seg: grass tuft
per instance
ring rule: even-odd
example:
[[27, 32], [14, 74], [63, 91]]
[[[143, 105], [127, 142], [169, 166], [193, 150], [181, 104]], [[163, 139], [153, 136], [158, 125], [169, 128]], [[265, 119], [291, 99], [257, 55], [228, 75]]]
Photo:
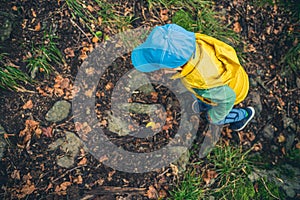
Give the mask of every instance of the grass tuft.
[[62, 55], [60, 51], [57, 46], [57, 43], [53, 40], [58, 37], [55, 36], [50, 34], [44, 33], [42, 44], [37, 46], [33, 46], [31, 52], [31, 57], [26, 60], [27, 64], [27, 67], [30, 73], [32, 78], [35, 78], [37, 72], [41, 72], [46, 74], [48, 76], [54, 69], [53, 64], [55, 64], [59, 65], [62, 63], [63, 59]]
[[21, 86], [20, 85], [21, 82], [26, 83], [24, 84], [31, 82], [30, 79], [27, 74], [23, 73], [22, 71], [15, 67], [9, 65], [5, 63], [4, 58], [7, 55], [3, 53], [1, 54], [0, 55], [0, 88], [4, 89], [17, 90], [21, 91], [23, 87]]

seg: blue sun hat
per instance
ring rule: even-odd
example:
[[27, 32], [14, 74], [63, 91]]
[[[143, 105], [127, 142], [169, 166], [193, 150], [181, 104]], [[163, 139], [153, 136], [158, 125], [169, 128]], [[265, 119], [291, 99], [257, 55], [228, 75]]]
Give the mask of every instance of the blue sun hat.
[[183, 28], [175, 24], [169, 24], [162, 26], [158, 26], [153, 29], [147, 38], [146, 41], [137, 47], [132, 51], [131, 58], [133, 66], [138, 70], [144, 72], [150, 72], [164, 68], [176, 68], [181, 66], [185, 64], [191, 57], [195, 50], [196, 41], [195, 38], [195, 34], [186, 30]]

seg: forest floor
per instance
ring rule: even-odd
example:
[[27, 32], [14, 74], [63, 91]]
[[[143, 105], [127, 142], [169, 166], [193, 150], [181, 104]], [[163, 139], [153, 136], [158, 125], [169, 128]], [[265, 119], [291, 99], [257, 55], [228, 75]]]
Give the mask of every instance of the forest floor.
[[[107, 157], [96, 158], [77, 140], [68, 141], [67, 137], [78, 137], [76, 131], [83, 129], [88, 133], [90, 126], [74, 122], [74, 116], [68, 109], [73, 98], [72, 92], [76, 78], [82, 63], [101, 42], [93, 38], [85, 28], [80, 28], [80, 22], [71, 20], [70, 13], [64, 1], [30, 0], [12, 1], [0, 3], [1, 11], [15, 13], [19, 21], [12, 32], [10, 38], [1, 43], [1, 52], [8, 53], [8, 59], [22, 70], [26, 68], [25, 58], [30, 57], [31, 46], [43, 43], [44, 30], [50, 31], [57, 36], [55, 40], [65, 60], [61, 65], [55, 65], [55, 71], [47, 78], [42, 72], [36, 72], [36, 83], [26, 85], [26, 91], [20, 92], [0, 90], [0, 123], [4, 130], [7, 144], [1, 162], [1, 198], [8, 199], [146, 199], [153, 197], [151, 191], [155, 191], [160, 198], [167, 198], [169, 190], [178, 178], [176, 170], [171, 166], [145, 173], [132, 173], [119, 171], [103, 164]], [[221, 140], [230, 145], [240, 145], [247, 149], [254, 147], [255, 151], [265, 158], [265, 162], [275, 166], [284, 162], [287, 155], [291, 150], [300, 148], [300, 116], [299, 112], [300, 94], [299, 72], [286, 69], [282, 64], [283, 56], [291, 46], [296, 45], [298, 41], [289, 39], [287, 32], [296, 29], [296, 24], [290, 20], [289, 14], [276, 5], [261, 6], [252, 5], [250, 1], [232, 1], [223, 0], [216, 1], [214, 9], [217, 13], [221, 13], [222, 21], [239, 34], [244, 42], [241, 50], [243, 54], [242, 63], [250, 78], [250, 88], [249, 95], [239, 106], [253, 105], [257, 115], [243, 131], [233, 132], [227, 128], [222, 131]], [[108, 111], [111, 106], [110, 96], [119, 79], [133, 68], [128, 54], [116, 59], [104, 73], [97, 87], [95, 108], [100, 124], [105, 127], [105, 134], [117, 145], [129, 151], [141, 153], [158, 149], [167, 144], [169, 139], [174, 137], [181, 117], [178, 102], [172, 93], [165, 87], [154, 85], [150, 95], [134, 93], [128, 101], [135, 102], [163, 104], [167, 109], [167, 121], [161, 132], [149, 139], [117, 135], [108, 128]], [[118, 6], [112, 8], [131, 15], [138, 19], [131, 23], [132, 28], [169, 23], [171, 18], [168, 12], [161, 15], [162, 8], [157, 8], [157, 12], [150, 12], [148, 5], [142, 1], [134, 1], [122, 0]], [[67, 101], [62, 111], [68, 114], [62, 119], [49, 120], [49, 113], [54, 103]], [[112, 37], [119, 31], [114, 27], [101, 27], [97, 30], [102, 32], [102, 39]], [[137, 113], [130, 115], [138, 124], [149, 125], [149, 116]], [[201, 137], [206, 127], [201, 120], [197, 133], [198, 137], [194, 142], [193, 151], [197, 152]], [[69, 153], [72, 161], [67, 160], [67, 164], [61, 164], [59, 158], [65, 157]], [[70, 150], [59, 141], [70, 142], [75, 148]], [[197, 162], [199, 159], [196, 153], [191, 155], [190, 162]], [[133, 131], [135, 126], [130, 127]]]

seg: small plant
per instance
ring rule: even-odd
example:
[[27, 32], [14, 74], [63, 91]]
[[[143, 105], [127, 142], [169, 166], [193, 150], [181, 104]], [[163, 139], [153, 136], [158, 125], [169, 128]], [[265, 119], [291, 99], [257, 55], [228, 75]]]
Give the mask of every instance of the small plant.
[[174, 13], [171, 19], [172, 23], [177, 24], [190, 31], [195, 32], [200, 32], [206, 34], [224, 41], [228, 43], [237, 43], [241, 40], [238, 35], [226, 25], [222, 24], [221, 20], [217, 19], [218, 13], [213, 11], [213, 4], [211, 1], [203, 0], [196, 0], [192, 1], [188, 0], [174, 0], [170, 1], [166, 0], [148, 0], [149, 9], [153, 9], [156, 7], [164, 7], [173, 11]]
[[36, 47], [32, 47], [31, 55], [32, 56], [25, 61], [28, 62], [27, 67], [28, 68], [32, 78], [34, 78], [35, 77], [37, 72], [42, 72], [48, 75], [53, 71], [53, 64], [57, 64], [60, 65], [63, 60], [62, 55], [60, 51], [57, 47], [57, 45], [54, 41], [55, 37], [54, 35], [48, 34], [45, 33], [43, 39], [42, 44]]
[[[114, 9], [111, 8], [117, 5], [115, 4], [107, 3], [104, 1], [97, 0], [88, 2], [81, 0], [66, 0], [66, 3], [71, 13], [73, 19], [78, 19], [83, 27], [87, 28], [91, 34], [95, 37], [99, 38], [103, 35], [98, 33], [102, 31], [97, 30], [97, 26], [98, 27], [102, 25], [106, 25], [111, 27], [115, 27], [118, 29], [123, 29], [129, 27], [131, 23], [134, 19], [131, 15], [123, 16]], [[77, 28], [81, 28], [77, 24]], [[73, 20], [73, 24], [75, 23]]]
[[181, 180], [179, 184], [170, 192], [171, 197], [170, 200], [194, 200], [201, 199], [203, 191], [201, 188], [202, 179], [196, 175], [195, 176], [195, 172], [191, 171], [192, 172], [186, 172], [184, 175], [183, 180]]
[[4, 58], [7, 55], [3, 53], [1, 54], [0, 55], [0, 88], [4, 89], [8, 89], [20, 91], [23, 91], [24, 89], [20, 84], [21, 82], [25, 83], [29, 83], [30, 82], [30, 78], [27, 75], [17, 68], [9, 65], [5, 63]]

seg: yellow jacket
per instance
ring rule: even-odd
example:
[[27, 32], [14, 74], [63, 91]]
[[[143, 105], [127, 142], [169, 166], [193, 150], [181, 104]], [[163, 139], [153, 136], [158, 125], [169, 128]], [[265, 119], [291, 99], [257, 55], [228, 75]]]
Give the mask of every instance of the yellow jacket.
[[235, 91], [236, 97], [235, 104], [240, 103], [246, 96], [248, 92], [249, 88], [249, 83], [248, 76], [243, 68], [240, 64], [235, 51], [232, 47], [225, 43], [212, 37], [199, 33], [195, 33], [196, 39], [196, 50], [194, 54], [188, 62], [183, 66], [183, 70], [179, 73], [175, 74], [172, 78], [174, 79], [181, 78], [184, 85], [200, 99], [205, 102], [214, 105], [215, 103], [196, 94], [193, 89], [208, 89], [220, 86], [227, 85]]

